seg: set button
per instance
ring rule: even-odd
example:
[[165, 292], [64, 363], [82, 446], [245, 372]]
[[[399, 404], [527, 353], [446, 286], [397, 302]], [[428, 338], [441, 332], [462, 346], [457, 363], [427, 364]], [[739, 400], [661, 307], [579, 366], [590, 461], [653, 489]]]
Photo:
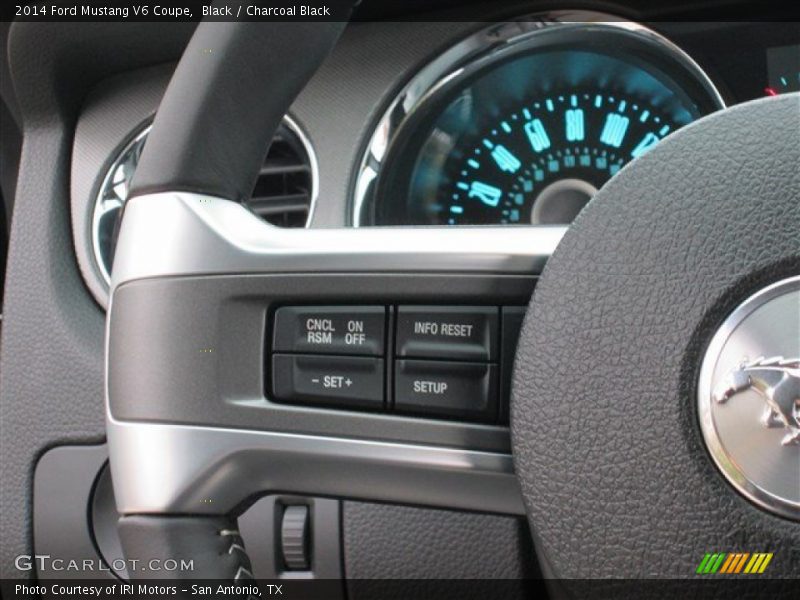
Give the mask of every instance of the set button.
[[273, 382], [273, 391], [276, 399], [283, 401], [344, 407], [379, 409], [383, 408], [384, 386], [384, 374], [383, 359], [371, 358], [274, 354], [272, 360]]

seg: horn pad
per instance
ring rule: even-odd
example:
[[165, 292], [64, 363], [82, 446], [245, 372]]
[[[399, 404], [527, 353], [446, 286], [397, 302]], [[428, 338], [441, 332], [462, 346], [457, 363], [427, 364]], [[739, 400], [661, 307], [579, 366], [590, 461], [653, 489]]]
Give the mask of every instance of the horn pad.
[[[800, 94], [792, 94], [744, 104], [710, 116], [679, 131], [621, 171], [583, 210], [546, 266], [538, 284], [522, 330], [514, 374], [511, 422], [515, 462], [534, 535], [555, 576], [566, 578], [693, 577], [706, 552], [773, 552], [768, 577], [800, 577], [800, 524], [778, 517], [749, 502], [732, 488], [711, 459], [698, 423], [698, 377], [707, 346], [726, 318], [751, 295], [772, 284], [800, 273]], [[710, 596], [731, 590], [711, 587], [706, 590]], [[800, 445], [784, 446], [785, 451], [800, 453]]]

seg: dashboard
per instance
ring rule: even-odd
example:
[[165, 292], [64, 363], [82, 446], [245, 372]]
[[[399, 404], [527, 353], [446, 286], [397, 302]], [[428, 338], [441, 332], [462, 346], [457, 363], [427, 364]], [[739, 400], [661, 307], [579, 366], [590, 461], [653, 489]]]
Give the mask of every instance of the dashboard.
[[[681, 128], [717, 110], [760, 97], [800, 89], [800, 28], [793, 22], [711, 22], [634, 20], [603, 12], [563, 10], [520, 14], [499, 22], [353, 22], [326, 63], [292, 107], [274, 141], [248, 206], [264, 219], [277, 226], [322, 227], [527, 225], [535, 227], [569, 224], [592, 197], [618, 171]], [[80, 269], [96, 299], [105, 307], [112, 262], [115, 227], [171, 66], [166, 65], [123, 74], [102, 82], [88, 98], [77, 127], [73, 159], [73, 227]]]
[[[481, 225], [527, 226], [533, 245], [549, 226], [568, 224], [610, 178], [657, 144], [668, 144], [674, 132], [723, 107], [800, 89], [800, 27], [763, 3], [757, 21], [716, 19], [712, 10], [705, 20], [679, 2], [640, 11], [616, 2], [579, 2], [601, 12], [575, 12], [564, 2], [485, 3], [466, 20], [435, 11], [443, 2], [413, 0], [382, 19], [352, 22], [324, 65], [292, 105], [268, 152], [247, 207], [273, 226], [315, 228], [429, 226], [458, 227], [466, 235]], [[15, 233], [6, 294], [9, 316], [4, 326], [5, 381], [16, 412], [5, 420], [9, 452], [3, 471], [21, 481], [54, 440], [85, 445], [104, 441], [103, 338], [117, 223], [153, 119], [177, 61], [193, 31], [194, 24], [82, 23], [51, 30], [47, 44], [16, 39], [16, 65], [35, 134], [27, 141], [26, 180], [15, 215]], [[528, 575], [508, 554], [505, 541], [519, 539], [523, 551], [532, 552], [527, 525], [483, 514], [475, 527], [473, 515], [453, 512], [453, 520], [423, 511], [347, 502], [341, 512], [343, 527], [355, 521], [369, 525], [345, 544], [349, 576], [369, 578], [370, 572], [352, 565], [390, 564], [398, 554], [419, 557], [420, 571], [442, 577], [429, 553], [390, 544], [378, 550], [366, 540], [395, 540], [376, 524], [391, 522], [414, 538], [439, 543], [455, 531], [478, 531], [476, 544], [462, 544], [470, 557], [451, 561], [469, 577], [495, 569], [509, 579]], [[459, 429], [477, 449], [507, 452], [507, 429], [500, 426], [415, 420], [412, 426], [426, 435]], [[16, 489], [6, 503], [3, 536], [10, 548], [23, 548], [32, 539], [27, 495]], [[455, 283], [440, 285], [460, 305], [475, 301]], [[330, 292], [346, 298], [348, 282]], [[406, 19], [413, 4], [426, 13]], [[486, 538], [497, 542], [499, 552], [485, 546]], [[29, 427], [46, 415], [47, 427]], [[26, 71], [39, 79], [26, 82]], [[71, 521], [85, 520], [85, 510]]]

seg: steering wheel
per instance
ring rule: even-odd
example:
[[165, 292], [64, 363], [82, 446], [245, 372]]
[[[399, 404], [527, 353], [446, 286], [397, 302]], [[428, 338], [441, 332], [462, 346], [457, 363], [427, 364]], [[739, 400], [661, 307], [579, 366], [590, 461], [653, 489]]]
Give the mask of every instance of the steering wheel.
[[[768, 486], [742, 464], [738, 476], [721, 464], [739, 442], [720, 431], [716, 446], [704, 425], [699, 397], [709, 393], [700, 372], [719, 334], [739, 306], [776, 285], [794, 295], [800, 260], [800, 95], [754, 101], [710, 116], [679, 131], [614, 176], [566, 231], [545, 228], [534, 238], [528, 228], [373, 228], [330, 230], [280, 230], [262, 222], [241, 204], [251, 189], [272, 134], [294, 98], [336, 42], [344, 23], [201, 23], [187, 47], [159, 109], [126, 206], [117, 245], [107, 323], [107, 433], [124, 550], [128, 558], [192, 557], [196, 571], [162, 575], [243, 580], [253, 576], [235, 518], [252, 497], [271, 490], [526, 515], [550, 574], [562, 578], [694, 577], [706, 553], [772, 553], [772, 577], [800, 577], [800, 506], [790, 487], [800, 484], [800, 446], [780, 442], [793, 425], [774, 413], [771, 429], [756, 422], [739, 424], [775, 444], [761, 459], [779, 454], [786, 497], [770, 503]], [[511, 418], [512, 454], [470, 444], [451, 430], [428, 421], [342, 412], [317, 423], [314, 413], [273, 404], [264, 390], [270, 306], [316, 299], [352, 305], [458, 298], [495, 305], [532, 283], [540, 275], [522, 330], [514, 370]], [[789, 353], [800, 351], [791, 310], [775, 321], [784, 329], [782, 359], [771, 364], [793, 381]], [[720, 411], [760, 402], [745, 384], [711, 408]]]

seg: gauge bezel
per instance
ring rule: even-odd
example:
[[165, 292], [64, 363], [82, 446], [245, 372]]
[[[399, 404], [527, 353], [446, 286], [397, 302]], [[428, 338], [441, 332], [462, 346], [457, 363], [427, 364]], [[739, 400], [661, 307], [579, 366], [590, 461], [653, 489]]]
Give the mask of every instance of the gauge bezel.
[[726, 104], [710, 77], [686, 52], [660, 34], [641, 24], [603, 13], [579, 11], [553, 11], [529, 15], [513, 21], [495, 24], [481, 29], [452, 46], [416, 73], [394, 98], [378, 120], [362, 152], [352, 187], [350, 219], [354, 227], [375, 225], [379, 181], [388, 159], [398, 146], [409, 141], [408, 129], [418, 129], [419, 115], [454, 88], [460, 86], [487, 68], [540, 48], [545, 49], [557, 47], [562, 33], [587, 31], [630, 34], [631, 39], [648, 46], [666, 63], [671, 62], [682, 69], [681, 74], [706, 96], [703, 100], [715, 110], [724, 109]]

